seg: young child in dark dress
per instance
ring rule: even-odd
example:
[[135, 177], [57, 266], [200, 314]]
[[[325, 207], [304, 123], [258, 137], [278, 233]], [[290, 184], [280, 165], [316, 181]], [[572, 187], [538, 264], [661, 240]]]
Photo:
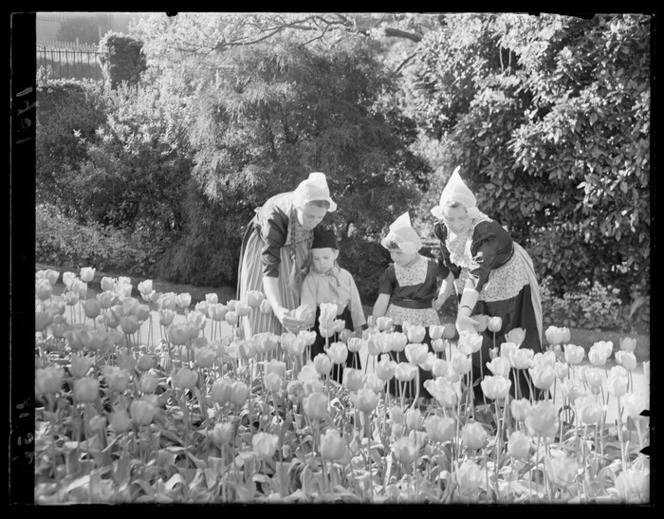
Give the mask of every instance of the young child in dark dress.
[[[309, 306], [316, 309], [314, 325], [313, 330], [317, 333], [316, 340], [312, 345], [310, 350], [312, 361], [317, 354], [324, 353], [332, 343], [340, 341], [338, 331], [332, 334], [326, 338], [321, 332], [320, 325], [321, 305], [333, 303], [337, 306], [336, 318], [345, 321], [345, 329], [352, 331], [357, 336], [361, 336], [362, 329], [366, 322], [358, 289], [350, 272], [338, 265], [337, 261], [339, 253], [334, 233], [326, 229], [315, 229], [311, 252], [311, 265], [304, 279], [301, 292], [301, 304]], [[358, 352], [349, 352], [345, 364], [349, 367], [360, 368], [360, 358]], [[343, 364], [335, 364], [331, 376], [341, 384], [343, 375]]]
[[[406, 324], [424, 326], [426, 333], [422, 343], [427, 344], [429, 351], [433, 352], [429, 330], [430, 326], [440, 324], [439, 315], [432, 305], [438, 291], [438, 263], [433, 259], [420, 255], [418, 251], [422, 248], [422, 243], [417, 233], [412, 227], [408, 213], [403, 213], [390, 227], [390, 232], [380, 243], [389, 251], [394, 263], [390, 264], [379, 279], [379, 295], [375, 303], [372, 314], [373, 319], [384, 316], [391, 318], [396, 332], [403, 332]], [[419, 397], [432, 398], [423, 385], [424, 381], [433, 378], [432, 373], [419, 367]], [[417, 392], [414, 381], [406, 383], [405, 398], [414, 398]], [[390, 352], [391, 358], [397, 362], [407, 362], [406, 353], [402, 352]], [[397, 395], [397, 382], [393, 378], [390, 383], [390, 393]]]

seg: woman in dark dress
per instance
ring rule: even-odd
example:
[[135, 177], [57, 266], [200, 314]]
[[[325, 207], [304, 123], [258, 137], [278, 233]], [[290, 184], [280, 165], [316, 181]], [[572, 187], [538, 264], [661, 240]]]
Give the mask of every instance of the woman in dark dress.
[[255, 215], [247, 227], [242, 244], [239, 264], [237, 298], [241, 301], [249, 291], [256, 290], [264, 293], [272, 311], [267, 313], [254, 311], [243, 321], [244, 337], [250, 337], [255, 333], [270, 332], [280, 335], [287, 330], [296, 332], [307, 324], [289, 313], [299, 306], [304, 267], [313, 241], [313, 231], [327, 213], [336, 210], [336, 203], [331, 199], [325, 175], [319, 172], [313, 172], [294, 191], [277, 194], [266, 201], [264, 205], [255, 210]]
[[[503, 327], [495, 333], [495, 342], [497, 346], [505, 341], [505, 335], [514, 328], [522, 328], [526, 334], [520, 348], [528, 348], [538, 352], [542, 351], [542, 314], [539, 290], [531, 258], [519, 244], [513, 241], [505, 229], [477, 208], [474, 195], [461, 179], [457, 167], [442, 193], [439, 205], [431, 210], [435, 218], [434, 232], [440, 243], [442, 258], [443, 282], [434, 306], [439, 309], [450, 294], [455, 288], [459, 301], [456, 320], [457, 330], [472, 329], [477, 322], [470, 316], [479, 314], [501, 317]], [[494, 341], [493, 333], [487, 329], [483, 333], [483, 344], [480, 352], [473, 354], [473, 382], [481, 376], [480, 364], [490, 360], [489, 350], [493, 347]], [[529, 388], [525, 374], [519, 377], [520, 396], [529, 396]], [[482, 397], [479, 384], [476, 388], [476, 396]], [[513, 378], [512, 395], [517, 385]]]

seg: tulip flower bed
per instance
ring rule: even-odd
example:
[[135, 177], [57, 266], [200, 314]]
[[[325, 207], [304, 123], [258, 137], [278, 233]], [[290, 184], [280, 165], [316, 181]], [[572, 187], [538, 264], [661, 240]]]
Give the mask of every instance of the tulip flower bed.
[[[451, 325], [430, 328], [434, 353], [421, 344], [422, 329], [412, 325], [397, 333], [388, 318], [377, 319], [361, 338], [343, 335], [312, 362], [306, 360], [315, 336], [312, 331], [242, 337], [240, 323], [251, 312], [270, 311], [259, 291], [242, 301], [219, 303], [214, 293], [192, 307], [189, 294], [155, 293], [149, 280], [137, 285], [142, 299], [132, 297], [128, 278], [102, 278], [100, 294], [87, 298], [87, 285], [95, 271], [88, 268], [62, 274], [66, 290], [58, 297], [52, 291], [61, 273], [47, 269], [36, 273], [35, 412], [35, 503], [322, 503], [648, 503], [650, 477], [649, 458], [641, 452], [649, 443], [648, 418], [640, 414], [647, 406], [647, 397], [632, 391], [632, 372], [636, 367], [633, 342], [626, 338], [614, 356], [618, 364], [609, 370], [605, 363], [614, 350], [611, 342], [596, 343], [589, 352], [570, 343], [566, 328], [549, 327], [545, 354], [519, 348], [522, 332], [515, 329], [484, 363], [483, 400], [477, 403], [469, 386], [471, 356], [479, 348], [478, 333], [456, 334]], [[398, 388], [420, 376], [418, 367], [433, 373], [425, 386], [434, 398], [427, 402], [387, 392], [388, 383], [396, 378]], [[354, 351], [368, 352], [363, 369], [346, 368], [342, 385], [331, 379], [332, 369]], [[510, 374], [527, 375], [530, 384], [541, 393], [537, 400], [510, 395]], [[321, 328], [332, 333], [341, 328], [323, 308]], [[386, 353], [403, 350], [409, 362], [396, 363]], [[607, 421], [607, 411], [614, 406], [617, 418]]]

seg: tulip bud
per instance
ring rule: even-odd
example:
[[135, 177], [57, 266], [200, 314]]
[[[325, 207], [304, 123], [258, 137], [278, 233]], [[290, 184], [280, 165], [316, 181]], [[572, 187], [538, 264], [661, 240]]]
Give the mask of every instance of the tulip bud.
[[449, 366], [447, 360], [437, 358], [433, 361], [431, 370], [434, 377], [445, 377], [449, 371]]
[[578, 464], [575, 458], [569, 457], [562, 453], [558, 455], [546, 456], [544, 459], [544, 465], [546, 473], [549, 479], [553, 484], [559, 487], [566, 488], [575, 483], [578, 470]]
[[395, 370], [395, 378], [401, 382], [406, 382], [410, 381], [414, 379], [418, 371], [418, 367], [414, 365], [410, 364], [406, 362], [397, 363]]
[[210, 392], [212, 400], [220, 405], [223, 405], [228, 402], [231, 402], [232, 398], [232, 394], [233, 390], [232, 383], [229, 379], [221, 378], [216, 380], [213, 384]]
[[511, 367], [509, 360], [504, 357], [495, 357], [490, 361], [485, 364], [494, 375], [498, 376], [508, 377], [510, 373]]
[[409, 438], [401, 438], [392, 445], [391, 449], [397, 460], [406, 465], [413, 463], [418, 458], [419, 452], [419, 446], [414, 441]]
[[60, 274], [58, 271], [51, 269], [46, 269], [44, 272], [45, 277], [50, 281], [51, 285], [55, 285], [57, 282]]
[[142, 399], [140, 400], [134, 400], [130, 406], [130, 412], [133, 422], [138, 426], [150, 424], [156, 415], [157, 409], [151, 401], [146, 399]]
[[481, 448], [487, 440], [487, 433], [484, 427], [480, 424], [476, 422], [467, 422], [464, 426], [461, 432], [461, 438], [463, 443], [470, 449], [475, 451]]
[[361, 351], [363, 345], [366, 344], [366, 341], [358, 337], [352, 337], [348, 339], [347, 343], [347, 347], [349, 352], [357, 352]]
[[99, 384], [98, 380], [88, 377], [84, 377], [82, 378], [77, 378], [74, 382], [74, 389], [73, 391], [75, 402], [93, 402], [97, 399], [98, 395]]
[[380, 397], [371, 389], [363, 388], [358, 391], [357, 393], [351, 394], [351, 400], [353, 404], [358, 410], [362, 412], [369, 413], [373, 411], [377, 405]]
[[408, 409], [405, 414], [405, 423], [407, 428], [413, 430], [419, 429], [422, 425], [423, 419], [421, 412], [417, 409]]
[[545, 336], [548, 343], [552, 345], [556, 345], [561, 343], [563, 338], [563, 330], [555, 326], [549, 326], [545, 331]]
[[428, 351], [427, 345], [420, 343], [412, 343], [412, 342], [405, 347], [405, 353], [406, 357], [410, 363], [414, 365], [418, 365], [424, 363], [426, 359]]
[[348, 355], [348, 350], [345, 344], [341, 342], [333, 342], [327, 350], [327, 354], [333, 364], [343, 364], [346, 362]]
[[173, 376], [173, 385], [180, 388], [185, 389], [193, 389], [198, 381], [198, 372], [188, 368], [180, 368]]
[[270, 392], [276, 393], [280, 391], [283, 383], [283, 379], [276, 373], [267, 373], [263, 378], [266, 389]]
[[444, 329], [442, 337], [444, 339], [451, 340], [455, 338], [457, 333], [456, 328], [454, 323], [447, 323], [444, 325]]
[[70, 291], [66, 291], [63, 295], [65, 302], [68, 306], [72, 306], [76, 305], [79, 301], [79, 294], [76, 292]]
[[606, 381], [606, 384], [609, 394], [617, 398], [621, 397], [626, 394], [628, 385], [628, 373], [626, 369], [619, 365], [612, 368]]
[[515, 369], [527, 369], [532, 366], [532, 362], [534, 355], [534, 351], [530, 349], [519, 349], [514, 351], [511, 358], [512, 364]]
[[328, 415], [328, 399], [325, 394], [318, 392], [314, 392], [304, 398], [302, 402], [304, 414], [313, 419], [322, 419]]
[[320, 444], [320, 449], [321, 455], [324, 459], [337, 460], [341, 459], [346, 453], [346, 442], [340, 435], [336, 429], [327, 429], [323, 435], [321, 435]]
[[49, 299], [52, 294], [52, 286], [48, 279], [43, 278], [36, 281], [35, 286], [35, 292], [38, 298], [43, 301]]
[[620, 340], [620, 349], [624, 351], [633, 353], [635, 350], [637, 342], [635, 338], [626, 337], [621, 339]]
[[238, 314], [234, 311], [228, 311], [226, 314], [225, 319], [228, 324], [232, 326], [237, 325], [238, 321], [239, 323], [239, 318]]
[[510, 436], [508, 442], [508, 452], [513, 458], [525, 461], [529, 458], [532, 442], [529, 436], [520, 431], [516, 430]]
[[332, 362], [329, 356], [326, 353], [322, 353], [315, 356], [313, 361], [315, 370], [321, 375], [328, 375], [332, 368]]
[[348, 368], [344, 370], [344, 384], [349, 391], [357, 391], [363, 387], [363, 373], [360, 369]]
[[510, 408], [512, 416], [518, 421], [524, 422], [531, 408], [531, 404], [529, 400], [525, 398], [517, 399], [510, 401]]
[[581, 381], [577, 379], [572, 378], [565, 380], [561, 383], [561, 389], [562, 395], [570, 401], [570, 403], [574, 404], [577, 398], [584, 393], [584, 389]]
[[87, 283], [93, 281], [96, 270], [95, 268], [86, 267], [82, 267], [80, 271], [80, 276], [81, 280]]
[[382, 354], [379, 361], [376, 365], [375, 370], [376, 375], [383, 381], [386, 382], [390, 380], [394, 377], [397, 366], [396, 362], [392, 360], [388, 354]]
[[109, 388], [112, 391], [120, 393], [124, 392], [128, 387], [130, 380], [130, 374], [126, 369], [110, 366], [105, 366], [102, 370], [103, 375]]
[[94, 364], [94, 360], [89, 357], [80, 356], [75, 354], [71, 356], [71, 363], [69, 369], [72, 376], [76, 378], [80, 378], [85, 377], [90, 369]]
[[480, 385], [485, 396], [490, 399], [500, 400], [505, 398], [509, 394], [509, 390], [511, 386], [511, 380], [503, 376], [497, 375], [499, 376], [485, 376]]
[[443, 417], [432, 415], [425, 420], [424, 425], [427, 436], [433, 441], [444, 442], [451, 440], [454, 436], [456, 431], [456, 421], [450, 417]]
[[64, 369], [60, 366], [50, 366], [42, 369], [37, 369], [35, 376], [35, 385], [37, 394], [53, 394], [57, 392], [61, 389], [64, 376]]
[[287, 392], [289, 400], [296, 404], [300, 403], [306, 394], [303, 382], [299, 380], [291, 380], [287, 385]]
[[147, 355], [141, 355], [138, 359], [136, 364], [136, 368], [141, 371], [148, 371], [157, 367], [157, 358], [151, 354]]
[[120, 317], [119, 322], [120, 322], [120, 326], [122, 330], [125, 334], [132, 334], [138, 331], [140, 324], [137, 319], [135, 315], [127, 315], [129, 316]]
[[115, 288], [116, 279], [114, 278], [103, 276], [100, 282], [101, 289], [104, 291], [111, 291]]
[[438, 339], [432, 340], [431, 345], [433, 351], [437, 353], [445, 351], [446, 346], [446, 342], [444, 339], [440, 338]]
[[452, 408], [456, 406], [458, 400], [458, 396], [451, 382], [445, 377], [440, 376], [433, 380], [426, 380], [423, 384], [424, 388], [431, 394], [442, 407], [447, 408]]
[[233, 424], [230, 422], [223, 422], [215, 424], [211, 435], [213, 442], [216, 446], [220, 448], [224, 445], [230, 444], [234, 437], [235, 432]]
[[575, 365], [580, 364], [585, 356], [585, 351], [583, 347], [570, 344], [564, 344], [564, 357], [566, 362], [571, 365]]
[[488, 330], [495, 333], [500, 331], [502, 327], [502, 318], [497, 316], [495, 316], [490, 318], [487, 326]]
[[575, 402], [575, 406], [582, 423], [590, 425], [597, 424], [601, 419], [603, 413], [602, 406], [598, 404], [598, 403], [592, 395], [578, 398]]
[[633, 352], [628, 351], [624, 350], [619, 350], [621, 351], [616, 352], [615, 357], [618, 363], [622, 366], [628, 371], [632, 371], [636, 368], [637, 364], [636, 358]]
[[116, 434], [120, 434], [124, 432], [128, 431], [131, 425], [131, 421], [128, 414], [126, 410], [120, 410], [112, 413], [110, 422], [110, 426]]
[[378, 377], [376, 373], [368, 373], [363, 376], [363, 382], [364, 388], [372, 391], [378, 395], [379, 394], [384, 391], [385, 386], [384, 382]]
[[421, 325], [412, 325], [407, 328], [406, 334], [409, 342], [414, 343], [422, 343], [426, 335], [426, 328]]
[[441, 339], [443, 334], [444, 328], [443, 326], [439, 325], [431, 325], [429, 328], [429, 335], [432, 341], [435, 340]]
[[555, 379], [555, 372], [553, 367], [549, 365], [545, 365], [538, 368], [530, 368], [529, 370], [534, 386], [539, 389], [548, 389], [552, 386]]
[[472, 368], [472, 360], [470, 356], [463, 353], [459, 351], [455, 351], [452, 355], [451, 364], [453, 371], [460, 376], [462, 376], [469, 372]]
[[274, 454], [278, 445], [278, 436], [273, 434], [262, 432], [258, 432], [252, 438], [252, 445], [254, 453], [259, 457], [265, 459], [271, 458]]
[[559, 423], [557, 410], [549, 400], [543, 400], [532, 405], [526, 417], [525, 424], [531, 435], [545, 437], [554, 437], [558, 429]]
[[194, 358], [196, 365], [200, 368], [209, 368], [213, 367], [217, 356], [216, 352], [213, 348], [205, 346], [207, 347], [197, 348], [195, 351]]
[[242, 406], [246, 401], [248, 397], [249, 393], [249, 389], [247, 385], [243, 382], [239, 381], [234, 381], [231, 385], [232, 390], [231, 393], [231, 402], [237, 407]]
[[158, 385], [159, 381], [156, 376], [150, 373], [144, 373], [141, 377], [139, 381], [138, 387], [139, 391], [146, 395], [151, 394], [155, 392]]
[[389, 329], [393, 326], [393, 321], [391, 318], [383, 316], [384, 317], [378, 317], [376, 320], [376, 325], [379, 331], [385, 331]]
[[94, 433], [101, 432], [105, 430], [106, 424], [106, 418], [100, 415], [92, 416], [88, 422], [89, 429]]
[[483, 476], [482, 471], [476, 463], [467, 458], [455, 472], [456, 481], [460, 488], [468, 492], [473, 491], [480, 487], [483, 480]]
[[470, 355], [479, 351], [481, 348], [483, 341], [483, 336], [476, 332], [466, 330], [462, 330], [459, 334], [458, 349], [463, 353]]

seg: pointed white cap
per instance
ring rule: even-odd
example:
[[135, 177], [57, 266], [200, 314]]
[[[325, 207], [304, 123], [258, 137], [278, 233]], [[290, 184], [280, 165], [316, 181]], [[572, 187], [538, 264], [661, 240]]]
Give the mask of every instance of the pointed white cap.
[[397, 218], [390, 226], [388, 235], [381, 240], [381, 245], [386, 248], [389, 241], [397, 243], [401, 251], [408, 254], [414, 254], [422, 248], [422, 242], [419, 236], [411, 225], [411, 222], [408, 211]]

